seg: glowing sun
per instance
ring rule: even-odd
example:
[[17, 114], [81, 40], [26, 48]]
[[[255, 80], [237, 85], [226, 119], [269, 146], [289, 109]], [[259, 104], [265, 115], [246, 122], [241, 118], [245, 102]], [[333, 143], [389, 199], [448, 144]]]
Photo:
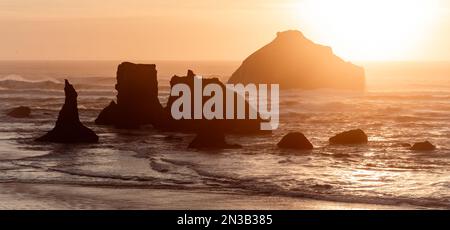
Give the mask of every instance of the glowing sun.
[[335, 52], [345, 58], [357, 60], [385, 60], [406, 59], [413, 56], [420, 56], [420, 45], [432, 31], [433, 22], [437, 14], [439, 0], [299, 0], [292, 9], [299, 23], [299, 27], [308, 33], [314, 41], [332, 46]]

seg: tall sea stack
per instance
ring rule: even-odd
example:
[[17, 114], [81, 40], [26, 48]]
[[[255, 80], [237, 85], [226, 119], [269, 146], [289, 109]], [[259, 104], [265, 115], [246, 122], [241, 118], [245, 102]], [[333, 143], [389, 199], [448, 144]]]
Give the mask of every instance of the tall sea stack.
[[78, 94], [72, 85], [65, 79], [65, 102], [60, 112], [54, 128], [42, 137], [36, 139], [36, 141], [50, 142], [69, 143], [74, 143], [85, 142], [89, 143], [98, 141], [98, 136], [90, 129], [86, 127], [80, 122], [77, 105], [77, 98]]
[[260, 84], [280, 84], [280, 88], [285, 89], [293, 88], [306, 89], [313, 89], [324, 88], [350, 90], [363, 90], [365, 87], [364, 69], [345, 61], [333, 54], [332, 49], [329, 47], [316, 44], [308, 39], [299, 31], [290, 30], [278, 33], [276, 38], [270, 43], [257, 51], [244, 60], [242, 64], [233, 74], [227, 83], [240, 83], [247, 84], [251, 83]]
[[115, 88], [117, 91], [117, 103], [113, 101], [101, 112], [95, 121], [96, 124], [105, 125], [113, 125], [120, 128], [137, 128], [142, 125], [151, 124], [154, 126], [162, 125], [167, 118], [162, 106], [159, 101], [158, 96], [158, 87], [156, 65], [152, 64], [136, 64], [128, 62], [124, 62], [119, 65], [117, 71], [117, 82]]

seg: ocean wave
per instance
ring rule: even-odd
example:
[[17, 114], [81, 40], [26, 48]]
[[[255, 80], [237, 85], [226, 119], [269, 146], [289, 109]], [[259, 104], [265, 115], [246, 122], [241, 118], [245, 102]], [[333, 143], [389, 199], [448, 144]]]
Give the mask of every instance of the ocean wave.
[[226, 177], [213, 173], [200, 170], [197, 170], [198, 173], [207, 177], [220, 179], [220, 183], [228, 182], [229, 188], [239, 189], [242, 191], [246, 191], [251, 194], [274, 195], [292, 197], [307, 198], [330, 201], [354, 203], [382, 204], [385, 205], [409, 205], [425, 207], [442, 208], [448, 209], [450, 206], [447, 198], [423, 198], [400, 196], [378, 196], [349, 194], [341, 189], [339, 185], [318, 181], [314, 178], [308, 179], [301, 181], [294, 180], [284, 182], [293, 185], [293, 186], [288, 187], [269, 181], [265, 178], [240, 178]]
[[[22, 90], [24, 89], [47, 90], [56, 90], [61, 91], [64, 87], [64, 82], [60, 80], [48, 78], [49, 79], [26, 79], [20, 76], [12, 75], [8, 75], [8, 76], [0, 78], [0, 87], [3, 89], [18, 89]], [[77, 89], [94, 89], [99, 90], [101, 89], [113, 91], [114, 90], [113, 85], [105, 84], [99, 84], [95, 79], [91, 79], [84, 82], [80, 82], [74, 81], [74, 84]], [[85, 83], [89, 81], [91, 83]]]
[[[16, 167], [31, 168], [49, 173], [53, 172], [69, 175], [75, 177], [70, 177], [62, 176], [58, 177], [52, 176], [32, 179], [28, 178], [13, 178], [13, 182], [37, 183], [72, 184], [102, 186], [110, 186], [128, 188], [138, 187], [142, 188], [149, 187], [153, 188], [186, 189], [201, 189], [222, 191], [233, 191], [242, 195], [271, 195], [298, 198], [307, 198], [319, 200], [354, 203], [382, 204], [387, 205], [409, 205], [428, 208], [450, 208], [447, 198], [421, 197], [409, 197], [404, 195], [394, 196], [386, 194], [381, 195], [376, 192], [372, 195], [368, 194], [363, 195], [355, 193], [351, 194], [342, 188], [342, 184], [323, 181], [313, 178], [308, 178], [300, 180], [294, 179], [290, 179], [274, 178], [270, 176], [256, 176], [233, 174], [222, 174], [222, 173], [203, 169], [197, 165], [189, 161], [160, 158], [150, 160], [150, 167], [161, 174], [172, 174], [178, 170], [171, 170], [176, 166], [189, 168], [201, 179], [199, 183], [191, 178], [175, 178], [167, 176], [159, 177], [140, 175], [126, 175], [97, 171], [90, 171], [73, 168], [68, 163], [62, 167], [47, 166], [36, 161], [23, 161], [19, 160], [13, 162], [14, 167], [3, 167], [3, 170], [20, 170]], [[10, 178], [1, 176], [0, 181], [3, 182], [10, 180]], [[448, 187], [448, 183], [437, 184], [443, 187]], [[29, 159], [42, 159], [42, 156], [37, 158], [27, 158]], [[44, 156], [45, 159], [50, 156]]]
[[4, 88], [5, 89], [52, 89], [60, 89], [64, 86], [62, 83], [51, 81], [29, 81], [15, 80], [11, 80], [5, 79], [7, 80], [0, 80], [0, 87]]

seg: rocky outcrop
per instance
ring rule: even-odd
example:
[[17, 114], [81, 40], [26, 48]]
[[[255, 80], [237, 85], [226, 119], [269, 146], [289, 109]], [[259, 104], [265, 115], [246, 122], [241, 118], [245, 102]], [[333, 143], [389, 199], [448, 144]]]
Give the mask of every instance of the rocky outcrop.
[[[216, 119], [208, 120], [203, 117], [202, 119], [184, 119], [176, 120], [169, 116], [169, 120], [167, 123], [167, 129], [174, 131], [197, 132], [199, 127], [203, 127], [207, 124], [210, 125], [209, 128], [214, 127], [219, 127], [226, 133], [242, 133], [246, 134], [251, 133], [269, 132], [267, 131], [261, 131], [260, 124], [263, 120], [258, 115], [258, 119], [250, 119], [247, 115], [246, 119]], [[197, 78], [193, 71], [189, 70], [186, 77], [173, 76], [170, 81], [171, 89], [177, 84], [184, 84], [189, 86], [191, 93], [191, 118], [194, 118], [194, 78]], [[225, 94], [230, 92], [221, 81], [217, 78], [202, 78], [202, 91], [209, 84], [217, 84], [222, 88], [223, 96], [223, 105], [226, 105], [226, 98]], [[165, 108], [167, 114], [171, 114], [171, 108], [175, 100], [179, 98], [178, 96], [170, 96], [167, 104]], [[202, 96], [202, 109], [205, 102], [209, 100], [212, 96]], [[235, 104], [234, 111], [237, 112], [237, 97], [241, 97], [236, 93], [234, 92]], [[248, 114], [248, 110], [254, 110], [254, 108], [250, 106], [248, 102], [245, 102], [245, 108]], [[223, 107], [223, 117], [226, 118], [226, 106]]]
[[436, 146], [435, 146], [431, 143], [428, 141], [424, 141], [426, 142], [419, 142], [414, 144], [411, 148], [411, 150], [418, 151], [432, 151], [436, 149]]
[[246, 84], [251, 83], [280, 84], [280, 88], [285, 89], [290, 88], [311, 89], [326, 88], [350, 90], [363, 90], [365, 86], [364, 69], [345, 61], [334, 55], [330, 47], [328, 47], [316, 44], [304, 37], [302, 33], [298, 31], [286, 31], [284, 32], [279, 32], [275, 40], [254, 53], [244, 60], [242, 64], [233, 74], [228, 82], [233, 84], [238, 83]]
[[69, 143], [88, 142], [86, 143], [94, 142], [98, 142], [98, 136], [90, 129], [86, 127], [80, 122], [79, 117], [77, 105], [77, 98], [78, 94], [72, 85], [65, 79], [65, 102], [60, 112], [54, 128], [42, 137], [36, 139], [37, 141], [52, 142]]
[[342, 144], [346, 145], [351, 144], [364, 144], [368, 142], [368, 138], [364, 131], [360, 129], [354, 129], [356, 130], [352, 130], [337, 134], [329, 139], [330, 144]]
[[7, 114], [8, 116], [16, 118], [25, 118], [30, 117], [31, 111], [32, 110], [28, 107], [24, 106], [21, 106], [14, 108], [10, 110]]
[[314, 148], [312, 144], [310, 142], [305, 136], [305, 135], [299, 132], [291, 132], [284, 136], [277, 145], [278, 145], [279, 148], [293, 149], [304, 150], [310, 150]]
[[225, 134], [222, 127], [216, 127], [209, 125], [205, 125], [199, 128], [196, 136], [189, 145], [188, 148], [201, 149], [227, 149], [240, 148], [243, 146], [236, 144], [231, 144], [227, 143], [225, 138]]
[[126, 62], [119, 64], [117, 71], [117, 82], [115, 87], [118, 93], [117, 96], [117, 103], [113, 102], [104, 109], [99, 115], [95, 122], [101, 125], [113, 125], [120, 128], [137, 128], [142, 125], [151, 124], [155, 126], [162, 125], [167, 118], [158, 98], [158, 87], [156, 66], [153, 64], [137, 64]]

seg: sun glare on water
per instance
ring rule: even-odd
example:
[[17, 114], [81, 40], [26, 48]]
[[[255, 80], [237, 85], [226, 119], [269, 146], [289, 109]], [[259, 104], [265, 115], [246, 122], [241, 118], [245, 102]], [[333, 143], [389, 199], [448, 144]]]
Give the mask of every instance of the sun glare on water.
[[332, 46], [335, 52], [345, 58], [360, 60], [388, 60], [405, 59], [420, 56], [420, 47], [433, 31], [433, 21], [438, 17], [439, 0], [315, 0], [299, 0], [293, 9], [301, 29], [305, 31], [316, 41]]

